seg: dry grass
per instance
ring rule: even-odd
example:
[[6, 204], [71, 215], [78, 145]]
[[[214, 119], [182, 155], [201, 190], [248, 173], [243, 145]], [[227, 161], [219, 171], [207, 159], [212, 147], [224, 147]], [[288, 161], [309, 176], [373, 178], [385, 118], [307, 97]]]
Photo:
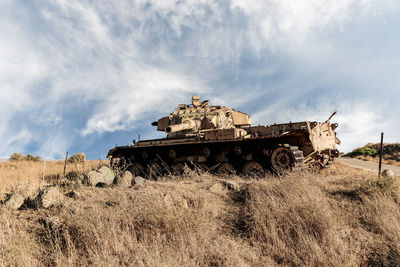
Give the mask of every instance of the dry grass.
[[[400, 195], [399, 182], [395, 179], [378, 180], [368, 172], [360, 171], [336, 163], [331, 168], [318, 174], [306, 172], [295, 173], [282, 177], [274, 177], [242, 179], [238, 177], [218, 177], [208, 174], [189, 173], [184, 178], [172, 177], [127, 189], [116, 188], [89, 188], [77, 183], [73, 185], [76, 196], [66, 199], [63, 205], [49, 209], [10, 211], [4, 209], [0, 211], [0, 265], [31, 265], [35, 266], [52, 265], [66, 266], [83, 265], [186, 266], [254, 266], [295, 265], [318, 266], [323, 265], [344, 266], [364, 265], [400, 266]], [[241, 190], [236, 192], [225, 189], [214, 191], [207, 190], [211, 185], [233, 179], [241, 186]], [[70, 191], [70, 187], [60, 190]]]
[[[49, 179], [62, 175], [64, 168], [64, 161], [60, 160], [44, 161], [39, 162], [27, 161], [10, 161], [0, 162], [0, 193], [2, 192], [19, 191], [25, 195], [37, 190], [37, 189], [45, 184], [47, 184]], [[107, 165], [109, 161], [93, 160], [78, 164], [68, 163], [67, 164], [66, 172], [72, 172], [83, 173], [83, 172], [97, 167], [101, 165]]]

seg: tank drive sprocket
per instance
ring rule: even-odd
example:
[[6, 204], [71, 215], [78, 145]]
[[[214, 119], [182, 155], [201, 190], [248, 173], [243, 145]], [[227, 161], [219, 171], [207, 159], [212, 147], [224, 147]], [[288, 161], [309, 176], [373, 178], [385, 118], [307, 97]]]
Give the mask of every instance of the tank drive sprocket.
[[285, 146], [280, 146], [274, 150], [271, 156], [271, 164], [273, 169], [278, 172], [284, 170], [292, 170], [303, 166], [304, 160], [303, 152], [296, 146], [291, 146], [287, 144], [283, 145]]

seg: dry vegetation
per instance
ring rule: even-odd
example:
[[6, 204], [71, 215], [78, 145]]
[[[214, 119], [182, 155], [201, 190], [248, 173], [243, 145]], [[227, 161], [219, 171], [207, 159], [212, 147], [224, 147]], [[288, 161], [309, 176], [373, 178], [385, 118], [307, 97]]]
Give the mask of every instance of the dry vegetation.
[[[363, 147], [357, 148], [351, 152], [345, 155], [351, 157], [366, 161], [379, 162], [379, 158], [380, 144], [375, 144], [369, 143]], [[400, 143], [394, 143], [390, 144], [386, 143], [385, 142], [383, 152], [383, 164], [395, 165], [400, 166]]]
[[[12, 161], [0, 162], [0, 193], [17, 191], [22, 193], [25, 195], [35, 191], [40, 187], [48, 183], [47, 180], [62, 176], [64, 168], [64, 161], [60, 160], [44, 161], [39, 162], [31, 161]], [[99, 166], [108, 164], [108, 161], [99, 161], [86, 161], [83, 163], [68, 163], [66, 170], [68, 172], [74, 172], [81, 173], [99, 167]]]
[[[125, 189], [116, 187], [104, 188], [86, 187], [70, 178], [67, 182], [56, 176], [46, 181], [58, 184], [64, 192], [75, 191], [62, 205], [50, 209], [22, 210], [15, 211], [4, 209], [0, 210], [0, 265], [61, 265], [102, 265], [167, 266], [242, 266], [295, 265], [318, 266], [322, 265], [345, 266], [367, 265], [400, 266], [400, 195], [399, 182], [395, 179], [385, 178], [378, 181], [371, 173], [357, 170], [336, 163], [332, 167], [317, 174], [309, 172], [298, 172], [282, 177], [269, 176], [264, 179], [231, 177], [220, 177], [192, 172], [183, 177], [170, 177]], [[42, 172], [32, 167], [16, 168], [5, 177], [1, 166], [2, 184], [9, 177], [18, 182], [29, 173], [36, 183], [40, 183]], [[220, 185], [227, 180], [233, 180], [240, 185], [240, 191], [230, 190]], [[48, 173], [56, 174], [62, 171], [62, 164], [55, 162], [53, 167], [48, 167]]]

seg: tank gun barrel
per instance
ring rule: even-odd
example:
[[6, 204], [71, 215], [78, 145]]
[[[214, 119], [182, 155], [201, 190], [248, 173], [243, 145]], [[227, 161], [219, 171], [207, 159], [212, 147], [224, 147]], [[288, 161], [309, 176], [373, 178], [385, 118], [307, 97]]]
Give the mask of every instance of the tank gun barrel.
[[329, 119], [324, 122], [326, 123], [330, 122], [330, 121], [334, 115], [335, 116], [337, 113], [337, 111], [334, 111], [332, 115], [328, 118]]
[[189, 119], [187, 120], [186, 120], [180, 124], [171, 125], [166, 128], [165, 131], [167, 133], [172, 133], [185, 130], [195, 130], [199, 128], [201, 124], [201, 121], [199, 120], [195, 120]]

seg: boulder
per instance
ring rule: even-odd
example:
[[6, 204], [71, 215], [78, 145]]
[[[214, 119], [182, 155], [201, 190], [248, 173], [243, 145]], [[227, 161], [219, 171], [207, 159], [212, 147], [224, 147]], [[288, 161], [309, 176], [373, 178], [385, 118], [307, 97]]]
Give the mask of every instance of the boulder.
[[103, 176], [104, 183], [107, 185], [112, 185], [114, 180], [115, 176], [112, 170], [106, 166], [104, 166], [97, 170], [97, 172], [102, 174]]
[[12, 209], [17, 210], [21, 208], [24, 203], [25, 199], [25, 198], [19, 194], [16, 193], [11, 195], [7, 198], [8, 199], [4, 201], [4, 205], [9, 208]]
[[140, 185], [146, 183], [148, 180], [140, 176], [135, 176], [133, 179], [134, 184], [136, 185]]
[[224, 184], [227, 188], [229, 190], [235, 191], [236, 192], [240, 191], [240, 186], [234, 181], [225, 181]]
[[389, 169], [385, 169], [382, 173], [382, 176], [385, 177], [391, 178], [395, 176], [393, 171]]
[[126, 188], [132, 185], [133, 181], [133, 176], [130, 171], [125, 171], [121, 177], [117, 179], [117, 185], [121, 187]]
[[217, 183], [215, 184], [214, 184], [209, 187], [208, 186], [208, 190], [214, 193], [220, 193], [223, 191], [223, 187], [222, 184], [218, 183]]
[[104, 177], [104, 175], [103, 174], [96, 171], [89, 171], [85, 176], [85, 182], [90, 185], [92, 186], [96, 186], [99, 184], [105, 184]]
[[39, 207], [46, 208], [62, 203], [63, 197], [63, 196], [59, 191], [57, 187], [51, 186], [40, 191], [36, 198], [35, 197], [35, 202]]

